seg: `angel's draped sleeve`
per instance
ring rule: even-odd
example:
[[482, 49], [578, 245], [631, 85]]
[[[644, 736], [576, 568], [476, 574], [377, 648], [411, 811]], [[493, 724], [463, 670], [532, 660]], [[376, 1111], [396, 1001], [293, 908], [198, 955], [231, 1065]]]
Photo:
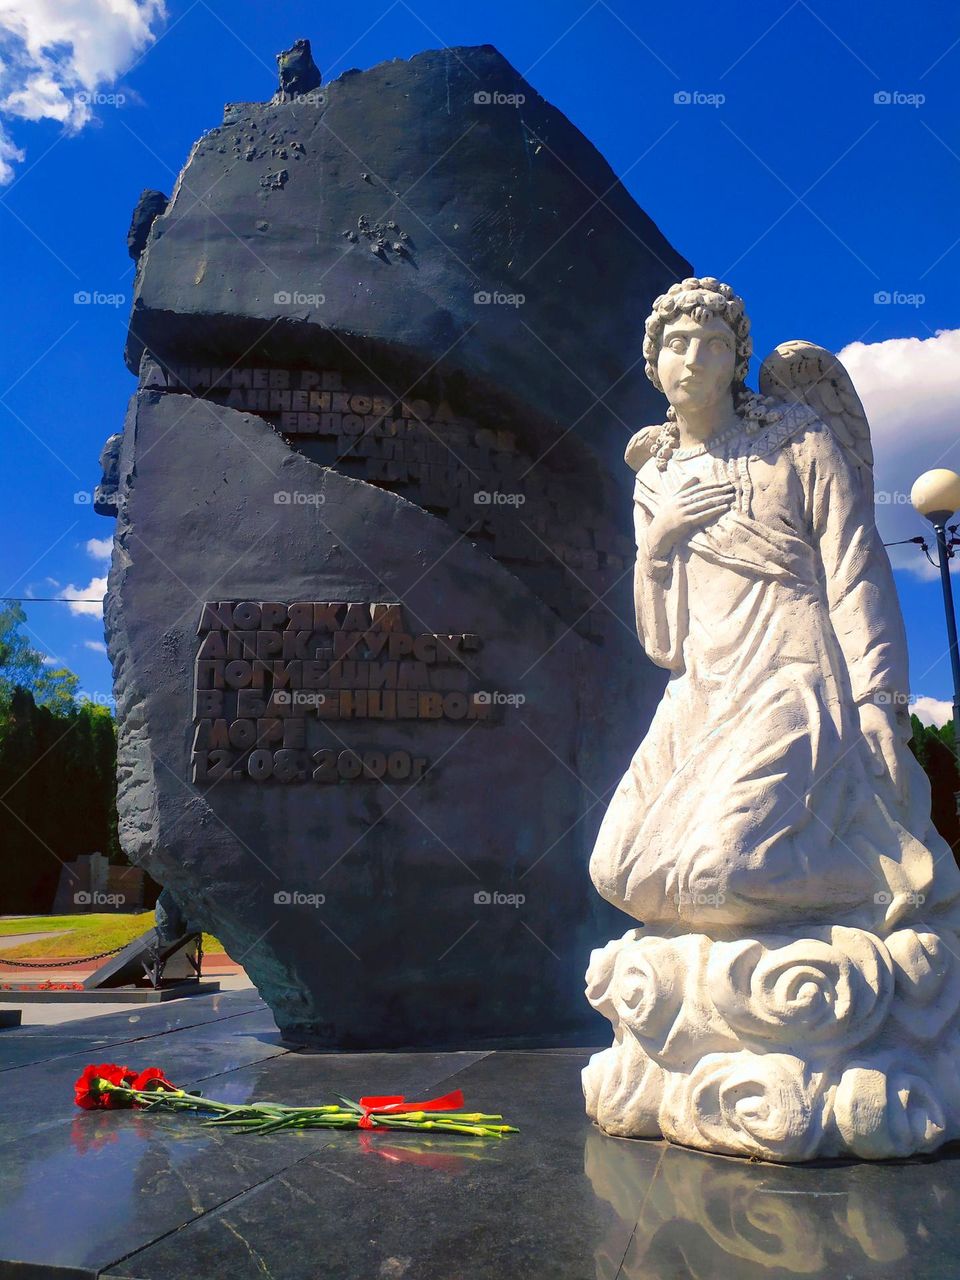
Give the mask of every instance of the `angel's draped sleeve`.
[[651, 556], [648, 543], [648, 530], [660, 502], [657, 491], [648, 487], [638, 474], [634, 492], [634, 524], [637, 549], [634, 584], [637, 631], [645, 651], [654, 663], [675, 672], [683, 670], [682, 649], [687, 630], [686, 594], [687, 588], [685, 565], [673, 549], [667, 558]]
[[889, 560], [878, 533], [869, 488], [859, 473], [857, 461], [840, 445], [827, 425], [817, 422], [792, 444], [791, 450], [805, 494], [805, 516], [818, 552], [831, 622], [848, 670], [854, 699], [859, 703], [883, 693], [896, 700], [908, 693], [908, 667], [906, 637]]

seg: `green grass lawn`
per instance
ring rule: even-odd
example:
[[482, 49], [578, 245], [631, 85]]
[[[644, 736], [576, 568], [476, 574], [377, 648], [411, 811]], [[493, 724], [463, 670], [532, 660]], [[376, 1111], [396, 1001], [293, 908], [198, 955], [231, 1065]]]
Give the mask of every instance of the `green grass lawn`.
[[[139, 913], [89, 913], [55, 916], [51, 915], [0, 920], [0, 936], [63, 930], [55, 936], [27, 942], [15, 947], [0, 949], [0, 958], [7, 960], [24, 959], [42, 959], [46, 957], [82, 957], [105, 951], [129, 942], [154, 925], [153, 910]], [[205, 934], [203, 940], [204, 950], [222, 952], [224, 948], [214, 936]]]

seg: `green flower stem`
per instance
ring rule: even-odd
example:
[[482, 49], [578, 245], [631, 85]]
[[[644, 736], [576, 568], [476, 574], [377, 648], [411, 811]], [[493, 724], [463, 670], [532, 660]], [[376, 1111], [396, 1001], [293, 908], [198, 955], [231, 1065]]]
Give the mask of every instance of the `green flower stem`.
[[[219, 1125], [240, 1132], [272, 1133], [287, 1128], [306, 1129], [321, 1128], [358, 1129], [364, 1113], [361, 1107], [347, 1099], [341, 1099], [344, 1105], [298, 1106], [268, 1102], [231, 1104], [214, 1100], [180, 1089], [134, 1090], [99, 1078], [95, 1086], [102, 1093], [116, 1093], [148, 1109], [162, 1109], [216, 1112], [214, 1118], [202, 1122], [207, 1126]], [[500, 1114], [419, 1111], [371, 1115], [371, 1128], [459, 1133], [471, 1136], [503, 1138], [506, 1134], [520, 1131], [509, 1124], [489, 1122], [503, 1120]]]
[[478, 1123], [492, 1121], [500, 1121], [504, 1118], [498, 1114], [470, 1113], [458, 1112], [413, 1111], [409, 1112], [397, 1112], [384, 1115], [375, 1114], [371, 1117], [378, 1121], [388, 1119], [431, 1120], [441, 1120], [448, 1119], [458, 1122]]

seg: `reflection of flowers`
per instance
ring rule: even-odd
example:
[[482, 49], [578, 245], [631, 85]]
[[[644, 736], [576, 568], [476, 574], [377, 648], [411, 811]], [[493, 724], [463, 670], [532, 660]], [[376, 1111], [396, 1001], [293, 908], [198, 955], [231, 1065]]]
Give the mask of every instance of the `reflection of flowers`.
[[808, 1074], [799, 1058], [783, 1053], [756, 1054], [745, 1052], [707, 1054], [688, 1075], [669, 1075], [660, 1114], [660, 1124], [665, 1136], [682, 1144], [738, 1155], [752, 1155], [789, 1161], [809, 1159], [815, 1154], [822, 1132], [819, 1110], [820, 1077]]
[[118, 1141], [118, 1131], [112, 1119], [107, 1117], [83, 1117], [75, 1116], [71, 1126], [71, 1142], [75, 1150], [82, 1156], [91, 1151], [97, 1151], [107, 1144]]
[[469, 1171], [471, 1162], [489, 1159], [485, 1152], [490, 1148], [481, 1140], [473, 1141], [466, 1139], [458, 1147], [456, 1155], [436, 1150], [430, 1142], [422, 1142], [412, 1146], [387, 1146], [375, 1139], [369, 1131], [358, 1132], [358, 1147], [363, 1154], [373, 1155], [394, 1164], [407, 1164], [451, 1174], [459, 1174]]
[[896, 991], [890, 1014], [911, 1034], [921, 1039], [930, 1039], [938, 1035], [960, 1007], [960, 966], [956, 954], [938, 934], [903, 929], [888, 936], [886, 945], [895, 963]]
[[779, 946], [780, 938], [752, 939], [715, 945], [706, 976], [713, 1002], [731, 1027], [745, 1036], [799, 1046], [828, 1043], [832, 1048], [858, 1043], [870, 1036], [886, 1015], [894, 987], [891, 960], [876, 938], [863, 930], [838, 927], [810, 932], [814, 935]]
[[834, 1112], [838, 1131], [852, 1153], [866, 1159], [895, 1158], [932, 1150], [944, 1140], [945, 1120], [943, 1109], [932, 1084], [912, 1071], [905, 1069], [889, 1056], [874, 1062], [852, 1067], [844, 1072], [836, 1092]]

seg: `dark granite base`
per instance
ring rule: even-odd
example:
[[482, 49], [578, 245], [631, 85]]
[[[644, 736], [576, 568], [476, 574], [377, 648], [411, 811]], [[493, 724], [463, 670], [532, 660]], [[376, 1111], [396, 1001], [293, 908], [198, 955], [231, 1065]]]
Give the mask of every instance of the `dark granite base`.
[[[947, 1277], [960, 1275], [960, 1166], [955, 1153], [901, 1163], [786, 1167], [740, 1162], [651, 1143], [607, 1138], [586, 1121], [578, 1083], [587, 1050], [299, 1055], [283, 1051], [269, 1012], [248, 992], [233, 992], [179, 1006], [146, 1008], [67, 1026], [12, 1031], [0, 1048], [0, 1277], [100, 1276], [105, 1280], [301, 1280], [514, 1280], [630, 1280], [649, 1277], [777, 1280], [781, 1277]], [[72, 1104], [71, 1083], [87, 1061], [112, 1060], [136, 1066], [162, 1064], [177, 1082], [226, 1099], [328, 1100], [338, 1093], [402, 1092], [418, 1096], [461, 1087], [469, 1107], [502, 1111], [522, 1132], [501, 1142], [405, 1135], [312, 1132], [255, 1138], [224, 1134], [179, 1116], [79, 1113]]]
[[42, 988], [38, 985], [34, 988], [0, 991], [0, 1003], [111, 1003], [156, 1004], [186, 997], [214, 994], [220, 990], [220, 982], [213, 980], [187, 981], [157, 987], [127, 987], [86, 990], [54, 990]]
[[12, 1010], [0, 1009], [0, 1029], [16, 1027], [20, 1026], [22, 1017], [20, 1009]]

